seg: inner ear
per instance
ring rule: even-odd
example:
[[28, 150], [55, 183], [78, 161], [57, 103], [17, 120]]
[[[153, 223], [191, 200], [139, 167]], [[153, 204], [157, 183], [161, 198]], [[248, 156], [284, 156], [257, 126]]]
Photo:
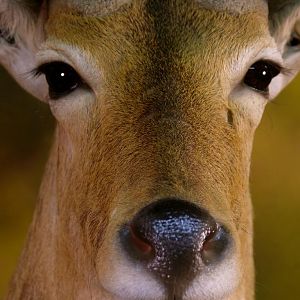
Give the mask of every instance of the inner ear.
[[288, 72], [282, 72], [280, 78], [276, 78], [274, 84], [276, 83], [276, 93], [273, 94], [272, 98], [276, 96], [298, 73], [300, 70], [300, 0], [268, 0], [269, 8], [269, 16], [270, 32], [282, 56], [284, 68], [288, 70]]
[[47, 91], [47, 86], [42, 78], [33, 78], [28, 74], [37, 66], [36, 59], [36, 53], [40, 45], [44, 39], [44, 28], [47, 18], [47, 8], [46, 1], [38, 0], [0, 0], [0, 62], [21, 86], [30, 93], [36, 97], [42, 100], [46, 99]]
[[8, 30], [2, 29], [0, 27], [0, 39], [2, 39], [7, 43], [11, 45], [14, 45], [15, 44], [15, 40], [14, 36], [10, 34]]
[[[288, 37], [285, 42], [285, 43], [282, 48], [283, 50], [283, 57], [288, 68], [295, 70], [296, 67], [297, 69], [297, 73], [300, 69], [300, 21], [298, 18], [296, 22], [295, 20], [291, 23], [293, 24], [288, 24], [286, 25], [287, 29], [286, 29]], [[299, 16], [300, 18], [300, 13]]]
[[300, 46], [300, 21], [297, 21], [293, 29], [289, 40], [287, 44], [288, 47], [292, 47], [292, 48]]
[[300, 44], [300, 39], [297, 35], [293, 33], [290, 39], [287, 44], [288, 47], [298, 47]]

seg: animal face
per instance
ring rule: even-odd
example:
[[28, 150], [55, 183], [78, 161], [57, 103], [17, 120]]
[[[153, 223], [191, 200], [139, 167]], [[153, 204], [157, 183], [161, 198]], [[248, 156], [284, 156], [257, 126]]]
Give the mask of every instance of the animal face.
[[[59, 260], [76, 261], [80, 255], [88, 257], [88, 262], [93, 268], [93, 282], [107, 299], [237, 299], [245, 299], [252, 295], [252, 223], [249, 184], [250, 157], [254, 132], [261, 119], [265, 105], [275, 96], [298, 70], [285, 71], [298, 61], [299, 35], [295, 6], [291, 4], [285, 15], [279, 15], [277, 5], [270, 3], [269, 12], [267, 5], [258, 1], [241, 9], [230, 4], [216, 4], [208, 1], [92, 1], [88, 4], [74, 1], [52, 1], [47, 8], [42, 9], [34, 32], [41, 32], [29, 48], [28, 52], [37, 67], [34, 78], [23, 80], [17, 77], [26, 88], [47, 101], [57, 122], [56, 136], [50, 160], [56, 183], [53, 195], [56, 203], [58, 232], [82, 248], [80, 253], [69, 243], [59, 245], [62, 255]], [[81, 276], [86, 279], [90, 276], [90, 269], [83, 267]], [[21, 59], [27, 53], [22, 50]], [[79, 270], [72, 266], [75, 273]]]

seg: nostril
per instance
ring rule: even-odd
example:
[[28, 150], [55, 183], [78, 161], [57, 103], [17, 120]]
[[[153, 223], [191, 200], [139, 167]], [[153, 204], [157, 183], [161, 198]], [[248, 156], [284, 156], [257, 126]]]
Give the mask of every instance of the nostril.
[[216, 262], [222, 259], [222, 255], [225, 251], [228, 245], [229, 239], [227, 230], [222, 226], [218, 226], [216, 230], [211, 232], [207, 237], [203, 244], [201, 252], [201, 257], [204, 264], [208, 265]]
[[132, 223], [129, 227], [131, 244], [132, 244], [136, 251], [143, 256], [148, 257], [152, 254], [154, 250], [151, 244], [140, 236], [137, 230], [133, 224]]

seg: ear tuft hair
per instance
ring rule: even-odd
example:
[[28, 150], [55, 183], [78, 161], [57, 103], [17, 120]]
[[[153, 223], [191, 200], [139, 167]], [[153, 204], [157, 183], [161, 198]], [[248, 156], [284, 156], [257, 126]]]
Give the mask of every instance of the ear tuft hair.
[[281, 53], [284, 64], [291, 72], [284, 74], [276, 79], [278, 88], [276, 93], [274, 96], [282, 90], [297, 74], [300, 70], [300, 54], [299, 41], [300, 4], [300, 0], [268, 0], [269, 10], [269, 22], [270, 32], [278, 48]]
[[300, 0], [270, 0], [268, 1], [269, 9], [270, 29], [273, 34], [282, 24], [287, 23], [285, 22], [290, 23], [290, 22], [298, 19], [299, 17]]
[[38, 98], [44, 100], [47, 93], [47, 88], [46, 81], [41, 77], [34, 80], [27, 75], [29, 71], [30, 71], [37, 66], [36, 56], [36, 52], [43, 41], [45, 37], [44, 29], [47, 18], [47, 0], [0, 0], [0, 63], [15, 79], [24, 89]]
[[269, 3], [269, 21], [270, 31], [278, 45], [279, 49], [283, 51], [285, 46], [287, 45], [292, 37], [294, 28], [295, 30], [295, 25], [300, 19], [300, 0], [269, 0], [268, 5]]
[[22, 39], [22, 42], [25, 43], [30, 40], [31, 41], [33, 40], [34, 30], [35, 25], [38, 19], [39, 13], [43, 4], [44, 0], [0, 0], [0, 39], [3, 38], [6, 42], [10, 44], [14, 44], [15, 40]]

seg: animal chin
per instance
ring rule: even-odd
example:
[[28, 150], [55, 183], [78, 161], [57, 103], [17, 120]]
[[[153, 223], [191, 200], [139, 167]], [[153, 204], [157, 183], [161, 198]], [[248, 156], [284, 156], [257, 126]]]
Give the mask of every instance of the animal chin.
[[102, 273], [101, 280], [102, 286], [111, 296], [113, 300], [139, 300], [143, 299], [152, 300], [197, 300], [201, 299], [205, 300], [226, 299], [237, 287], [240, 283], [241, 277], [241, 272], [234, 253], [221, 263], [214, 267], [208, 267], [201, 272], [188, 286], [184, 291], [180, 288], [180, 284], [176, 283], [173, 285], [169, 285], [167, 289], [161, 282], [140, 265], [135, 263], [127, 258], [126, 254], [122, 253], [118, 253], [118, 259], [112, 258], [108, 260], [111, 262], [109, 276]]
[[225, 273], [221, 272], [219, 278], [202, 278], [196, 279], [188, 290], [183, 293], [182, 290], [178, 290], [175, 285], [166, 290], [157, 283], [156, 285], [149, 281], [146, 276], [144, 279], [139, 276], [139, 282], [129, 282], [129, 279], [125, 286], [120, 285], [108, 291], [111, 293], [113, 300], [138, 300], [142, 299], [153, 300], [197, 300], [202, 299], [206, 300], [225, 299], [229, 296], [238, 285], [239, 282], [236, 275], [225, 271]]

